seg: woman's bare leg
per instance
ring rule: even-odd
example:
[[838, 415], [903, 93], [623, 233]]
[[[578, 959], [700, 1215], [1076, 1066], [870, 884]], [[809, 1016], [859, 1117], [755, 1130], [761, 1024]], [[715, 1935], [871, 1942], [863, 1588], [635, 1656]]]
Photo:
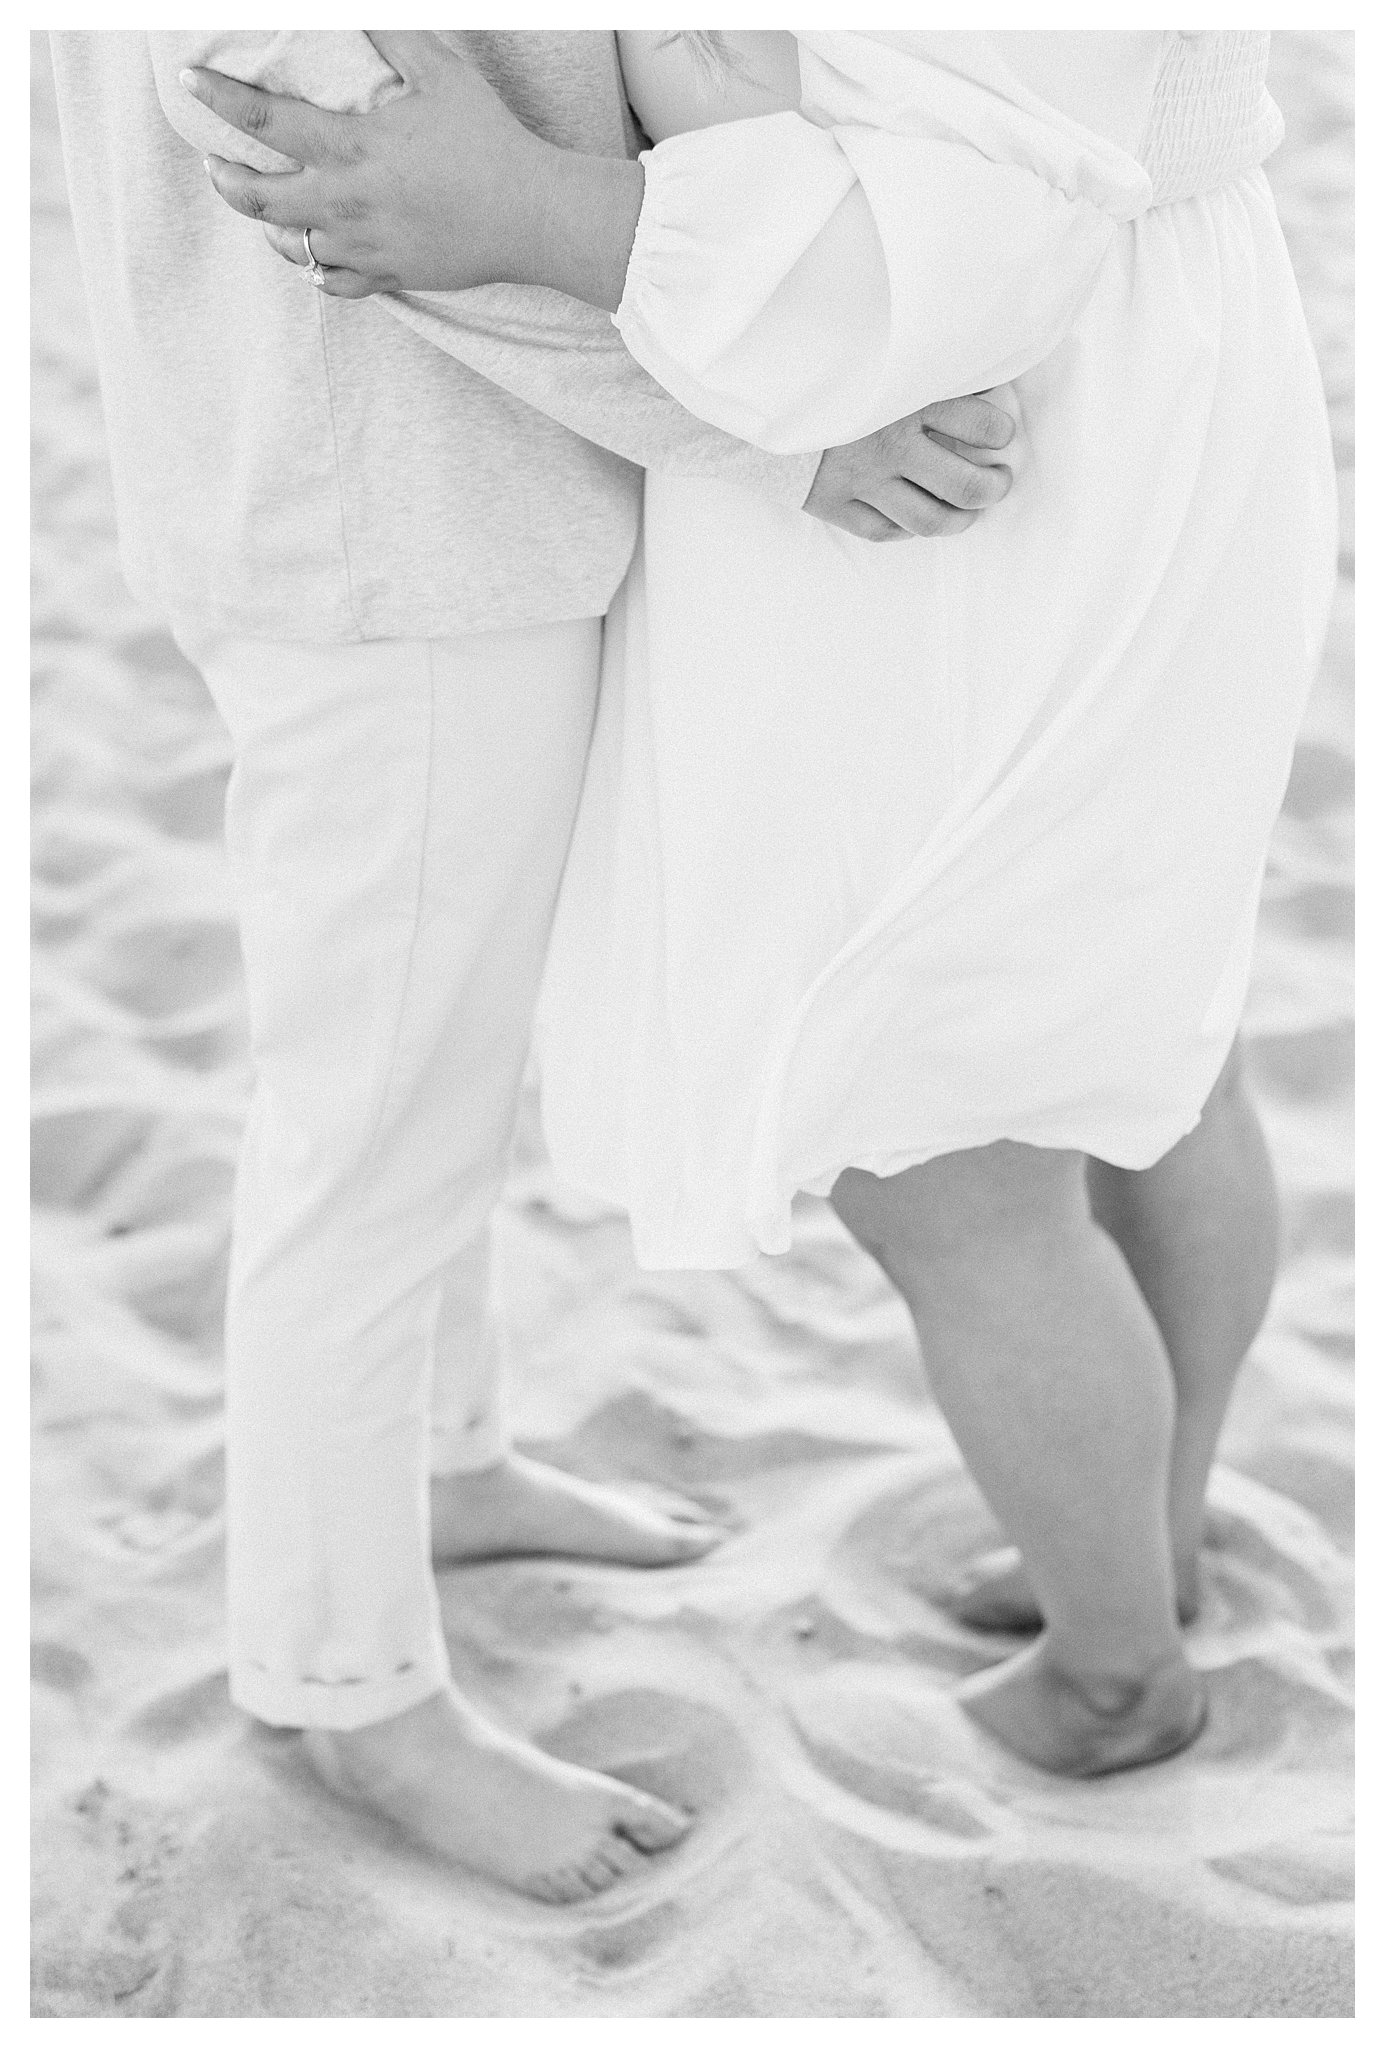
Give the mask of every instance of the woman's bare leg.
[[[1198, 1571], [1208, 1477], [1236, 1377], [1265, 1314], [1273, 1288], [1278, 1252], [1278, 1202], [1271, 1164], [1257, 1114], [1245, 1088], [1240, 1051], [1235, 1047], [1212, 1092], [1198, 1126], [1150, 1169], [1129, 1172], [1093, 1159], [1087, 1174], [1093, 1214], [1120, 1249], [1155, 1319], [1169, 1357], [1175, 1388], [1175, 1421], [1170, 1467], [1170, 1527], [1180, 1616], [1191, 1621], [1199, 1603]], [[952, 1609], [974, 1626], [1015, 1629], [1040, 1627], [1040, 1611], [1023, 1564], [1011, 1551], [981, 1561]]]
[[1040, 1643], [971, 1683], [963, 1695], [968, 1711], [1002, 1740], [1044, 1767], [1084, 1776], [1153, 1760], [1187, 1744], [1202, 1723], [1203, 1692], [1183, 1653], [1177, 1625], [1167, 1511], [1174, 1380], [1157, 1327], [1123, 1257], [1089, 1212], [1083, 1156], [1006, 1143], [949, 1156], [885, 1179], [852, 1170], [839, 1177], [832, 1198], [840, 1216], [902, 1292], [916, 1322], [935, 1395], [977, 1482], [1026, 1559], [1048, 1625]]
[[1088, 1175], [1094, 1215], [1120, 1247], [1162, 1332], [1175, 1379], [1176, 1407], [1170, 1478], [1170, 1531], [1181, 1596], [1195, 1610], [1206, 1488], [1217, 1444], [1237, 1375], [1268, 1310], [1278, 1260], [1279, 1206], [1273, 1171], [1258, 1116], [1244, 1086], [1240, 1053], [1235, 1048], [1195, 1129], [1149, 1170], [1129, 1173], [1093, 1160]]

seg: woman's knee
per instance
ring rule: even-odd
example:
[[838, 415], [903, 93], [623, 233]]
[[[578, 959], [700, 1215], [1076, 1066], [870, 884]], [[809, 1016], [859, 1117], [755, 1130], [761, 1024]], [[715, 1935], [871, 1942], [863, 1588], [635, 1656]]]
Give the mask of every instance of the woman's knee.
[[1218, 1162], [1221, 1172], [1268, 1183], [1273, 1178], [1259, 1115], [1250, 1091], [1243, 1051], [1237, 1040], [1206, 1097], [1196, 1127], [1169, 1156], [1177, 1160], [1186, 1154], [1205, 1163]]
[[1202, 1114], [1204, 1118], [1238, 1110], [1247, 1103], [1244, 1054], [1239, 1035], [1233, 1042], [1230, 1050], [1204, 1104]]
[[929, 1264], [945, 1258], [995, 1258], [1041, 1241], [1053, 1244], [1090, 1225], [1083, 1155], [1002, 1140], [989, 1146], [945, 1155], [891, 1177], [878, 1177], [853, 1169], [842, 1175], [833, 1189], [833, 1202], [846, 1225], [892, 1274], [920, 1259]]

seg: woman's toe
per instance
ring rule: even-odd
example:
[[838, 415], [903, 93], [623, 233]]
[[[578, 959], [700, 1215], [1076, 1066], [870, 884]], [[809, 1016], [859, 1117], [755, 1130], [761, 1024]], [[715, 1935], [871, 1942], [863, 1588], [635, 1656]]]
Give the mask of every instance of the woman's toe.
[[672, 1519], [685, 1524], [703, 1526], [716, 1526], [716, 1517], [700, 1503], [678, 1494], [662, 1495], [661, 1504]]
[[643, 1862], [642, 1853], [632, 1841], [613, 1833], [605, 1841], [599, 1854], [604, 1865], [609, 1868], [614, 1879], [629, 1877]]

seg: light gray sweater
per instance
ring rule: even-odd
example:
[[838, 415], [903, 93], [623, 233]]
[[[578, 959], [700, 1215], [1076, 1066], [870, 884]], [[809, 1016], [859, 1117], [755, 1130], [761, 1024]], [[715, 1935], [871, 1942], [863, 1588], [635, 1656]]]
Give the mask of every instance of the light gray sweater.
[[[400, 86], [363, 33], [352, 31], [83, 31], [51, 37], [72, 209], [94, 327], [125, 574], [136, 595], [176, 623], [252, 637], [327, 641], [444, 636], [604, 613], [628, 565], [638, 521], [642, 467], [733, 478], [797, 507], [810, 489], [817, 456], [771, 457], [696, 420], [632, 361], [606, 315], [555, 293], [520, 286], [344, 303], [318, 294], [211, 190], [200, 160], [210, 151], [275, 168], [284, 160], [218, 122], [178, 85], [181, 67], [198, 62], [338, 108], [371, 107]], [[610, 32], [454, 32], [522, 120], [558, 145], [623, 156], [636, 146]]]

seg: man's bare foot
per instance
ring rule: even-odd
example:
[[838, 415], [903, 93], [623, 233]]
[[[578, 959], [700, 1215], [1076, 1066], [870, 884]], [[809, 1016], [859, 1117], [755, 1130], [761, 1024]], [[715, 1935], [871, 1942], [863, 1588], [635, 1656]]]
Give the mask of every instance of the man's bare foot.
[[[964, 1625], [985, 1633], [1037, 1634], [1045, 1624], [1019, 1550], [1009, 1547], [981, 1555], [952, 1589], [935, 1597], [937, 1603]], [[1177, 1612], [1181, 1624], [1190, 1625], [1199, 1614], [1201, 1597], [1199, 1574], [1195, 1559], [1191, 1566], [1177, 1568]]]
[[446, 1565], [520, 1555], [560, 1554], [634, 1566], [656, 1567], [691, 1562], [703, 1557], [722, 1540], [725, 1532], [699, 1505], [675, 1495], [664, 1495], [662, 1506], [511, 1452], [496, 1465], [478, 1472], [436, 1476], [431, 1484], [433, 1561]]
[[965, 1711], [1005, 1745], [1044, 1769], [1075, 1777], [1094, 1777], [1159, 1761], [1188, 1746], [1202, 1730], [1207, 1714], [1206, 1684], [1177, 1651], [1137, 1677], [1104, 1677], [1060, 1668], [1045, 1637], [1037, 1642], [1000, 1665], [970, 1678], [957, 1694]]
[[352, 1732], [305, 1730], [304, 1749], [318, 1775], [338, 1794], [395, 1822], [414, 1842], [548, 1903], [568, 1903], [596, 1895], [641, 1867], [647, 1857], [678, 1843], [690, 1824], [687, 1815], [619, 1780], [561, 1761], [490, 1723], [450, 1687], [401, 1714]]

